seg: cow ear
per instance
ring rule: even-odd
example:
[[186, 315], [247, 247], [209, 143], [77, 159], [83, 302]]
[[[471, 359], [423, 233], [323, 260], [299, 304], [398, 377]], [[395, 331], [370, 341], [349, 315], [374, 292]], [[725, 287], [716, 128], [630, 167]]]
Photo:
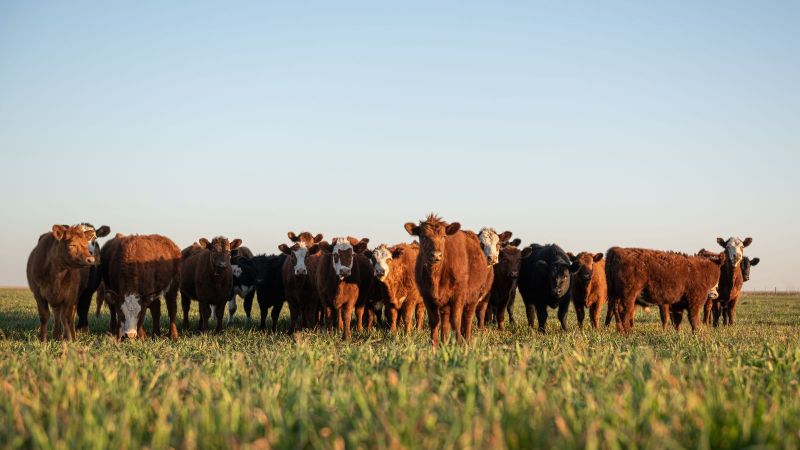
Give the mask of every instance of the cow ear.
[[398, 248], [392, 251], [392, 258], [398, 258], [403, 255], [404, 251], [404, 249], [402, 248]]
[[287, 234], [288, 237], [290, 241], [295, 242], [297, 242], [298, 239], [295, 233], [291, 231], [290, 230]]
[[746, 247], [747, 247], [752, 243], [753, 239], [751, 237], [747, 237], [743, 242], [743, 246]]
[[205, 238], [200, 238], [198, 242], [199, 242], [200, 247], [204, 249], [208, 248], [210, 246], [210, 242]]
[[536, 268], [541, 271], [544, 272], [546, 272], [549, 268], [549, 266], [547, 262], [542, 260], [538, 260], [540, 261], [536, 261]]
[[445, 231], [446, 235], [452, 235], [456, 233], [460, 230], [460, 226], [461, 226], [459, 222], [455, 222], [450, 224], [445, 228]]
[[355, 253], [361, 253], [365, 251], [367, 247], [368, 241], [368, 239], [364, 238], [366, 239], [363, 239], [355, 245], [353, 247]]
[[315, 236], [313, 240], [314, 243], [318, 243], [322, 241], [323, 239], [323, 235], [320, 233]]
[[411, 222], [404, 224], [404, 227], [408, 234], [414, 236], [418, 236], [419, 232], [419, 226]]
[[726, 247], [726, 241], [723, 239], [719, 237], [717, 238], [717, 242], [722, 248]]
[[521, 255], [522, 258], [528, 258], [533, 252], [533, 251], [531, 247], [527, 247], [522, 250]]
[[569, 271], [574, 274], [575, 273], [576, 273], [580, 270], [581, 266], [580, 262], [576, 260], [577, 261], [573, 261], [569, 266]]
[[[313, 255], [317, 253], [322, 249], [323, 249], [323, 244], [327, 245], [327, 242], [322, 241], [324, 242], [321, 243], [312, 245], [308, 250], [308, 254]], [[328, 246], [326, 251], [330, 251], [330, 247]]]
[[65, 238], [67, 234], [68, 228], [67, 226], [55, 224], [52, 228], [52, 233], [53, 237], [57, 240], [61, 240]]
[[290, 255], [291, 253], [291, 249], [285, 244], [280, 244], [278, 247], [278, 248], [283, 254]]
[[575, 261], [576, 258], [574, 254], [570, 252], [567, 252], [566, 254], [568, 257], [570, 261]]
[[603, 259], [604, 256], [603, 253], [598, 253], [594, 255], [593, 260], [594, 262], [598, 262]]
[[755, 266], [756, 265], [760, 262], [760, 258], [756, 257], [750, 260], [751, 262], [751, 266]]
[[242, 240], [237, 238], [232, 241], [230, 245], [231, 250], [234, 250], [240, 247], [242, 243]]
[[508, 244], [514, 247], [518, 247], [521, 243], [521, 239], [517, 238], [513, 240]]
[[313, 248], [312, 249], [316, 246], [317, 250], [313, 252], [316, 253], [316, 251], [322, 250], [326, 252], [331, 252], [331, 245], [326, 241], [322, 241], [315, 245], [311, 247]]
[[506, 242], [511, 238], [513, 233], [510, 231], [504, 231], [503, 233], [499, 235], [499, 238], [500, 242]]
[[104, 225], [97, 229], [96, 230], [96, 237], [101, 238], [107, 236], [111, 231], [110, 227]]

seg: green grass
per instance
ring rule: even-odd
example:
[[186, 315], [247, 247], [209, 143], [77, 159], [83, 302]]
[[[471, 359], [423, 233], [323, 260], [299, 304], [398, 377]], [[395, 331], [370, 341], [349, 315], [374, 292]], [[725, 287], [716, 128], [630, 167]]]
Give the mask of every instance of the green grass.
[[517, 325], [504, 333], [493, 329], [476, 332], [468, 349], [449, 344], [432, 353], [427, 332], [406, 336], [377, 331], [356, 335], [350, 344], [325, 333], [269, 334], [248, 327], [241, 318], [219, 336], [191, 334], [174, 343], [162, 338], [116, 344], [106, 333], [108, 316], [90, 319], [91, 332], [69, 346], [58, 342], [38, 343], [35, 333], [38, 321], [32, 297], [27, 290], [0, 290], [0, 448], [258, 448], [740, 448], [745, 447], [800, 448], [800, 297], [746, 297], [740, 305], [737, 325], [732, 328], [661, 332], [657, 311], [637, 317], [633, 335], [626, 338], [610, 330], [586, 331], [573, 330], [561, 334], [554, 316], [544, 337], [518, 323], [525, 318], [518, 300]]

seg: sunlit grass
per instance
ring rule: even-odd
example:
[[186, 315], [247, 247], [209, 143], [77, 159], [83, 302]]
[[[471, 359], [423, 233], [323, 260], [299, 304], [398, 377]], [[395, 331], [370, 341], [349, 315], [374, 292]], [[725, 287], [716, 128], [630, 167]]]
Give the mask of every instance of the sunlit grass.
[[764, 445], [777, 448], [800, 447], [800, 299], [792, 297], [752, 297], [743, 299], [735, 328], [661, 332], [656, 311], [638, 316], [632, 337], [624, 337], [611, 330], [576, 330], [572, 312], [570, 332], [560, 333], [554, 317], [544, 337], [526, 328], [521, 303], [517, 301], [517, 324], [503, 333], [492, 329], [477, 332], [468, 349], [448, 344], [432, 353], [427, 332], [393, 335], [380, 331], [357, 334], [349, 344], [327, 333], [269, 334], [247, 326], [241, 316], [219, 336], [191, 333], [174, 343], [164, 339], [117, 343], [106, 334], [108, 315], [90, 319], [91, 332], [72, 344], [37, 342], [35, 332], [38, 322], [31, 294], [25, 290], [0, 290], [0, 448], [234, 448], [238, 447], [319, 448], [547, 448], [735, 448]]

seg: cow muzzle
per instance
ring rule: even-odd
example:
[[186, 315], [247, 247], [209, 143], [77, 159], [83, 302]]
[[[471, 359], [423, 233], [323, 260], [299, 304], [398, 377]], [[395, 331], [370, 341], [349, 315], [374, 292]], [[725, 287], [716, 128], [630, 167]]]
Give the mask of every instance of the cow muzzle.
[[431, 252], [428, 256], [428, 262], [432, 264], [435, 263], [441, 262], [443, 258], [443, 253], [440, 251], [433, 251], [435, 252]]

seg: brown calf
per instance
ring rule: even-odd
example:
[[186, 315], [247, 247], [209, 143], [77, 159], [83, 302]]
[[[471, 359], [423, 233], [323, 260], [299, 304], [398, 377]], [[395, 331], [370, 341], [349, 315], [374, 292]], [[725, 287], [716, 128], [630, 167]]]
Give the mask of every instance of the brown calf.
[[[413, 316], [423, 302], [415, 280], [415, 268], [419, 250], [419, 245], [402, 243], [391, 247], [382, 244], [373, 250], [366, 252], [366, 256], [370, 258], [374, 275], [381, 288], [381, 296], [389, 318], [389, 326], [391, 331], [396, 331], [398, 317], [401, 313], [405, 324], [405, 330], [408, 334], [414, 325]], [[417, 315], [417, 328], [422, 330], [424, 311]]]
[[314, 286], [316, 271], [320, 258], [319, 245], [323, 238], [322, 234], [313, 235], [308, 232], [303, 232], [297, 235], [291, 231], [287, 234], [293, 245], [279, 244], [279, 250], [288, 256], [285, 260], [282, 269], [282, 275], [286, 300], [290, 310], [290, 323], [289, 332], [292, 333], [300, 328], [310, 328], [316, 325], [321, 318], [320, 310], [321, 306], [317, 291]]
[[[315, 285], [325, 313], [326, 323], [329, 329], [333, 327], [334, 313], [338, 331], [342, 333], [343, 339], [347, 340], [351, 338], [350, 321], [358, 303], [364, 304], [366, 281], [372, 277], [372, 273], [362, 273], [363, 265], [354, 263], [357, 254], [364, 252], [368, 243], [368, 239], [357, 240], [351, 237], [343, 238], [334, 238], [331, 244], [323, 241], [319, 245], [322, 250], [318, 266], [316, 270]], [[361, 316], [357, 323], [360, 329]]]
[[609, 306], [614, 312], [618, 330], [627, 333], [631, 331], [635, 306], [638, 298], [650, 304], [669, 305], [673, 308], [673, 318], [684, 309], [688, 310], [691, 329], [696, 330], [700, 322], [700, 312], [709, 293], [717, 282], [720, 274], [721, 258], [717, 261], [702, 257], [647, 249], [613, 247], [608, 250], [606, 257], [606, 275], [608, 288]]
[[82, 285], [88, 280], [91, 267], [95, 265], [97, 261], [92, 249], [97, 232], [92, 228], [81, 225], [69, 226], [53, 224], [52, 231], [41, 235], [27, 262], [26, 272], [29, 286], [35, 298], [40, 319], [39, 337], [41, 341], [47, 341], [47, 328], [51, 307], [55, 314], [54, 339], [75, 340], [76, 330], [74, 320], [78, 298]]
[[191, 300], [196, 299], [200, 305], [200, 331], [206, 331], [208, 327], [208, 320], [213, 312], [216, 320], [215, 332], [221, 332], [225, 305], [230, 299], [233, 287], [233, 276], [230, 262], [231, 252], [241, 245], [241, 239], [229, 240], [223, 237], [215, 237], [211, 242], [204, 238], [199, 240], [199, 245], [203, 250], [190, 247], [182, 251], [180, 292], [183, 311], [183, 327], [184, 331], [188, 330], [188, 315], [191, 304]]
[[[479, 302], [488, 292], [491, 287], [491, 282], [487, 283], [493, 273], [481, 248], [477, 235], [468, 231], [460, 231], [460, 224], [456, 222], [449, 224], [432, 214], [418, 224], [406, 223], [404, 227], [410, 235], [418, 236], [420, 241], [420, 249], [415, 267], [415, 278], [428, 312], [433, 348], [437, 346], [441, 327], [442, 339], [449, 340], [451, 326], [454, 330], [460, 344], [464, 339], [469, 342], [473, 317]], [[462, 315], [466, 325], [462, 336]]]
[[169, 334], [173, 340], [178, 338], [176, 322], [177, 306], [177, 295], [180, 283], [180, 273], [181, 251], [170, 239], [160, 235], [126, 236], [116, 235], [115, 243], [110, 246], [109, 259], [103, 262], [105, 277], [103, 283], [104, 295], [114, 313], [113, 317], [119, 319], [115, 333], [118, 340], [124, 337], [132, 338], [145, 338], [144, 319], [146, 310], [150, 309], [153, 320], [153, 334], [157, 336], [160, 332], [160, 297], [165, 297], [170, 323]]
[[582, 329], [585, 315], [585, 308], [589, 308], [591, 324], [594, 329], [599, 327], [600, 310], [607, 300], [607, 290], [605, 268], [605, 263], [602, 253], [593, 254], [582, 252], [577, 255], [568, 254], [571, 260], [578, 263], [578, 270], [573, 276], [572, 302], [575, 307], [577, 320], [580, 328]]

